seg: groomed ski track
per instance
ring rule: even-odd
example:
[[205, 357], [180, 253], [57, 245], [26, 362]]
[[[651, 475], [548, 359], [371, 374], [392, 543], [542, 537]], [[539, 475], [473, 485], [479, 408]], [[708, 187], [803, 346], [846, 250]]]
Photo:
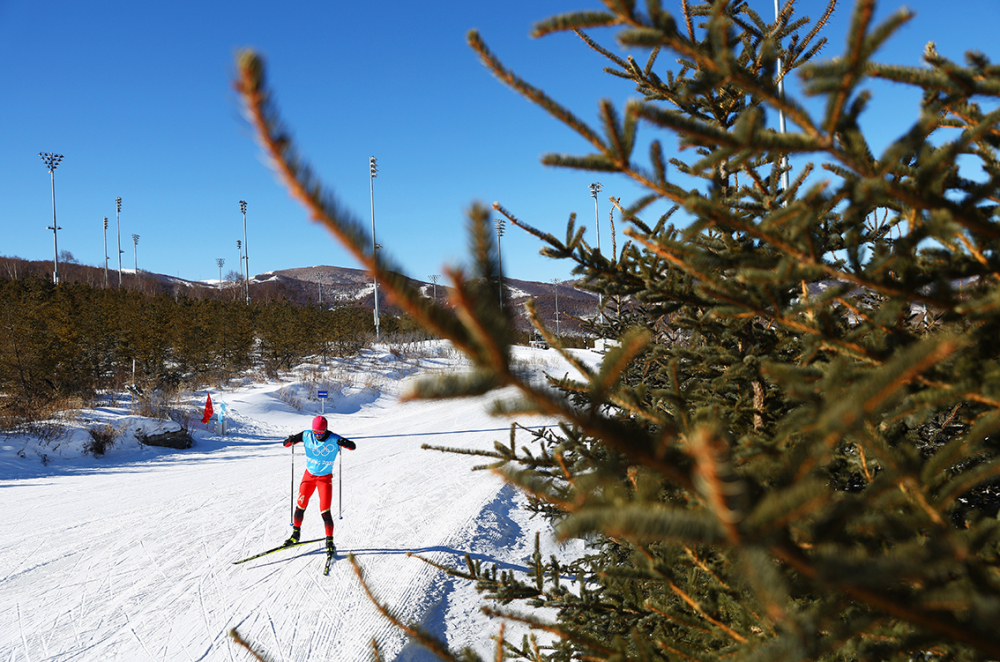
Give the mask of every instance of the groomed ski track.
[[[278, 394], [287, 382], [250, 386], [216, 395], [229, 405], [229, 434], [224, 438], [205, 431], [196, 434], [196, 445], [186, 452], [146, 448], [126, 462], [92, 460], [78, 467], [68, 462], [45, 475], [0, 480], [0, 662], [92, 660], [250, 660], [251, 656], [227, 637], [232, 627], [272, 660], [369, 660], [374, 637], [385, 660], [437, 660], [413, 644], [378, 613], [364, 593], [346, 557], [355, 554], [376, 597], [407, 620], [421, 623], [456, 647], [474, 643], [485, 656], [500, 625], [477, 613], [478, 597], [471, 587], [406, 554], [412, 552], [455, 565], [462, 565], [462, 554], [522, 572], [533, 549], [534, 531], [545, 525], [518, 508], [519, 497], [492, 474], [469, 471], [484, 459], [422, 450], [420, 444], [488, 448], [509, 438], [509, 422], [486, 415], [487, 399], [399, 403], [400, 382], [377, 397], [345, 398], [328, 417], [331, 429], [358, 442], [356, 452], [343, 451], [343, 503], [338, 505], [339, 467], [335, 469], [333, 507], [338, 558], [324, 577], [322, 543], [303, 546], [239, 565], [232, 562], [279, 544], [289, 533], [292, 455], [279, 441], [307, 427], [318, 406], [294, 410]], [[323, 536], [316, 496], [304, 517], [303, 538]], [[300, 446], [295, 455], [295, 487], [306, 463]]]

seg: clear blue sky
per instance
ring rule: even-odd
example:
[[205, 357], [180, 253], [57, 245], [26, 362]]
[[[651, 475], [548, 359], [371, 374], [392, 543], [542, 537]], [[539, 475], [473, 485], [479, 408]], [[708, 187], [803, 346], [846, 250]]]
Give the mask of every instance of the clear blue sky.
[[[154, 3], [118, 0], [84, 2], [0, 0], [0, 256], [52, 259], [50, 178], [37, 153], [53, 151], [66, 157], [55, 173], [60, 246], [83, 264], [103, 265], [103, 217], [110, 218], [109, 251], [115, 268], [115, 197], [122, 197], [121, 230], [124, 267], [133, 266], [132, 233], [139, 234], [139, 268], [195, 280], [217, 278], [216, 257], [226, 259], [224, 271], [239, 269], [236, 241], [244, 236], [238, 201], [246, 199], [250, 272], [317, 265], [358, 266], [292, 201], [263, 164], [231, 85], [236, 50], [249, 45], [265, 54], [277, 102], [302, 151], [328, 185], [360, 218], [369, 218], [368, 156], [378, 158], [375, 201], [377, 239], [410, 276], [423, 280], [467, 259], [465, 211], [473, 201], [499, 202], [528, 223], [561, 236], [570, 213], [577, 212], [593, 244], [594, 205], [587, 186], [596, 179], [606, 186], [599, 199], [603, 246], [609, 239], [607, 195], [614, 194], [627, 203], [637, 192], [619, 177], [545, 168], [538, 161], [546, 151], [581, 153], [586, 146], [575, 134], [492, 78], [465, 43], [466, 31], [477, 27], [493, 51], [519, 74], [588, 120], [596, 119], [597, 99], [607, 96], [619, 104], [636, 95], [628, 84], [601, 73], [605, 61], [570, 34], [532, 40], [527, 35], [533, 22], [568, 10], [600, 8], [598, 0], [536, 0], [352, 3], [309, 0], [282, 4], [257, 0]], [[976, 48], [1000, 63], [1000, 0], [917, 0], [908, 5], [919, 14], [877, 59], [900, 64], [917, 64], [926, 42], [935, 40], [942, 55], [961, 61], [964, 51]], [[541, 258], [537, 240], [509, 226], [502, 245], [503, 267], [509, 277], [539, 281], [570, 277], [571, 264]], [[887, 140], [899, 134], [914, 115], [915, 98], [888, 87], [876, 90], [870, 123]], [[853, 3], [844, 2], [835, 15], [824, 57], [840, 53]], [[797, 15], [819, 15], [825, 1], [804, 0]], [[761, 15], [773, 16], [773, 0], [755, 0]], [[889, 0], [878, 7], [882, 18], [903, 4]], [[608, 33], [597, 33], [603, 44], [613, 46]]]

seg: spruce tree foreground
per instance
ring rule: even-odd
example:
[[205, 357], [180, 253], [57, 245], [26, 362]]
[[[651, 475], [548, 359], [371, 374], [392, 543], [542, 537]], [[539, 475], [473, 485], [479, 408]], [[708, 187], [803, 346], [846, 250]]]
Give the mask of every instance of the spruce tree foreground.
[[[794, 0], [770, 23], [743, 1], [683, 2], [675, 14], [654, 1], [604, 0], [604, 8], [550, 18], [534, 26], [535, 36], [570, 31], [607, 59], [607, 73], [633, 82], [642, 98], [620, 108], [601, 100], [595, 129], [505, 67], [475, 31], [467, 40], [492, 74], [581, 135], [594, 150], [586, 155], [546, 155], [547, 165], [624, 174], [647, 192], [621, 209], [627, 243], [611, 258], [590, 246], [571, 215], [564, 239], [536, 229], [496, 203], [494, 209], [539, 239], [547, 256], [573, 262], [575, 275], [607, 303], [595, 329], [619, 341], [596, 370], [529, 384], [510, 363], [510, 307], [500, 305], [489, 208], [470, 207], [471, 265], [450, 269], [450, 305], [432, 302], [406, 283], [385, 250], [374, 255], [364, 221], [342, 205], [305, 162], [279, 117], [259, 55], [240, 53], [237, 86], [262, 145], [285, 187], [372, 272], [398, 305], [427, 329], [455, 344], [475, 365], [470, 372], [421, 382], [413, 398], [455, 398], [513, 386], [520, 397], [496, 402], [495, 412], [510, 417], [537, 412], [559, 416], [563, 425], [538, 433], [531, 448], [497, 442], [487, 466], [530, 495], [535, 509], [554, 520], [558, 535], [588, 537], [592, 553], [567, 565], [537, 557], [526, 578], [474, 564], [448, 571], [476, 582], [495, 614], [558, 636], [550, 643], [498, 639], [496, 660], [1000, 660], [1000, 524], [997, 520], [1000, 423], [1000, 223], [998, 217], [1000, 68], [974, 52], [961, 64], [943, 58], [928, 44], [921, 68], [876, 63], [879, 48], [912, 17], [905, 9], [873, 25], [874, 0], [857, 1], [843, 52], [821, 62], [817, 55], [834, 1], [814, 20], [796, 17]], [[861, 127], [872, 80], [891, 81], [922, 92], [918, 118], [877, 155]], [[446, 661], [480, 659], [471, 651], [456, 652], [380, 604], [382, 611]], [[645, 62], [618, 56], [584, 32], [609, 26], [622, 47], [645, 53]], [[635, 154], [639, 126], [655, 134], [646, 155]], [[803, 99], [783, 94], [778, 82], [795, 76]], [[658, 200], [674, 206], [660, 218], [644, 217]], [[685, 158], [664, 158], [665, 141], [675, 141]], [[767, 121], [780, 112], [789, 120], [786, 134]], [[537, 329], [559, 350], [557, 338], [536, 318]]]

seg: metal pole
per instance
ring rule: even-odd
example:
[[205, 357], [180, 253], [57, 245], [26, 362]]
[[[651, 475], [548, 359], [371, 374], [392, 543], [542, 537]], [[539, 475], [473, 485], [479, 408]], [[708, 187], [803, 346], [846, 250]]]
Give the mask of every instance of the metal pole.
[[294, 513], [295, 505], [294, 492], [295, 480], [294, 457], [294, 443], [291, 447], [292, 452], [291, 455], [291, 465], [290, 510], [290, 525], [294, 526]]
[[503, 310], [503, 286], [501, 243], [500, 238], [503, 236], [504, 232], [505, 219], [501, 218], [495, 221], [497, 236], [498, 249], [499, 291], [500, 309]]
[[[600, 242], [599, 222], [598, 205], [598, 194], [602, 189], [602, 185], [598, 182], [594, 182], [589, 187], [591, 194], [595, 201], [595, 221], [597, 241], [597, 251], [601, 253]], [[599, 294], [599, 313], [603, 306], [603, 294]]]
[[236, 240], [237, 245], [238, 249], [240, 269], [240, 281], [242, 282], [244, 278], [243, 275], [243, 261], [242, 248], [242, 244], [241, 240]]
[[600, 253], [600, 238], [599, 225], [598, 202], [597, 195], [602, 189], [602, 184], [595, 182], [590, 185], [591, 194], [595, 201], [595, 222], [597, 241], [597, 249]]
[[122, 284], [122, 272], [121, 253], [122, 255], [120, 232], [120, 215], [122, 198], [117, 196], [116, 201], [117, 208], [116, 217], [117, 232], [118, 254], [118, 270], [119, 280], [118, 287], [121, 288]]
[[64, 157], [60, 155], [51, 152], [47, 153], [39, 153], [39, 156], [49, 171], [51, 180], [53, 225], [47, 228], [53, 230], [54, 252], [54, 262], [53, 283], [59, 284], [58, 252], [57, 235], [58, 226], [56, 219], [55, 189], [54, 180], [54, 173], [56, 168]]
[[[787, 191], [789, 187], [789, 178], [787, 169], [788, 163], [787, 155], [783, 155], [781, 161], [782, 171], [782, 186], [784, 191]], [[779, 95], [784, 99], [783, 66], [783, 59], [779, 57], [777, 61], [777, 72], [779, 80], [778, 87]], [[779, 129], [782, 134], [786, 133], [786, 121], [784, 111], [779, 108]], [[779, 0], [774, 0], [774, 6], [776, 21], [777, 22], [779, 14]]]
[[246, 278], [245, 282], [246, 300], [246, 304], [250, 305], [249, 278], [248, 247], [247, 238], [246, 211], [247, 203], [242, 200], [239, 203], [243, 218], [244, 232], [244, 236], [243, 245], [244, 249], [243, 258], [246, 262]]
[[137, 256], [137, 246], [139, 238], [139, 234], [132, 234], [134, 245], [134, 268], [136, 277], [138, 277]]
[[52, 195], [53, 223], [50, 229], [53, 229], [54, 249], [54, 283], [58, 285], [59, 281], [58, 249], [57, 238], [57, 232], [58, 228], [56, 220], [55, 192], [54, 181], [54, 168], [50, 170]]
[[342, 519], [342, 496], [343, 474], [343, 463], [342, 454], [339, 453], [341, 456], [339, 464], [338, 495], [338, 519]]
[[555, 296], [555, 309], [556, 331], [557, 338], [560, 334], [559, 320], [558, 297], [558, 279], [552, 279], [552, 283], [554, 284]]
[[[375, 219], [373, 185], [374, 179], [377, 175], [377, 168], [376, 157], [370, 156], [370, 185], [371, 207], [372, 235], [372, 248], [373, 258], [377, 263], [377, 249], [375, 229]], [[377, 278], [373, 271], [374, 303], [374, 318], [376, 342], [379, 340], [380, 331]]]
[[109, 256], [107, 256], [107, 238], [108, 218], [104, 217], [103, 221], [104, 231], [104, 250], [105, 254], [104, 277], [104, 286], [107, 290], [108, 282], [108, 262]]

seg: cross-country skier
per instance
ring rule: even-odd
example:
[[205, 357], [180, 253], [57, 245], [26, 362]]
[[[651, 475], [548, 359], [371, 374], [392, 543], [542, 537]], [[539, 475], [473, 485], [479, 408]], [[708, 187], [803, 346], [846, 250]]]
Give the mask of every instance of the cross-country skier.
[[289, 437], [282, 443], [286, 447], [290, 447], [299, 442], [303, 443], [307, 459], [307, 465], [301, 481], [293, 519], [293, 532], [286, 545], [298, 543], [300, 536], [300, 530], [307, 505], [314, 490], [318, 490], [321, 513], [325, 528], [327, 553], [332, 556], [335, 552], [333, 541], [333, 518], [331, 513], [332, 491], [332, 475], [334, 462], [341, 447], [351, 450], [356, 450], [356, 443], [329, 431], [327, 418], [317, 415], [313, 420], [311, 429]]

